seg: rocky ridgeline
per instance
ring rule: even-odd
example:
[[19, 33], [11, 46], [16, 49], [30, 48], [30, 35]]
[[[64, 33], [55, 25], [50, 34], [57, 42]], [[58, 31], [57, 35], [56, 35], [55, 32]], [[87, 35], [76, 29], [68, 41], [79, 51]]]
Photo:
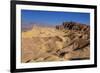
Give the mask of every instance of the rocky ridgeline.
[[56, 28], [58, 29], [62, 29], [73, 30], [85, 32], [85, 33], [90, 32], [90, 26], [85, 24], [78, 23], [74, 22], [65, 22], [61, 25], [57, 25]]

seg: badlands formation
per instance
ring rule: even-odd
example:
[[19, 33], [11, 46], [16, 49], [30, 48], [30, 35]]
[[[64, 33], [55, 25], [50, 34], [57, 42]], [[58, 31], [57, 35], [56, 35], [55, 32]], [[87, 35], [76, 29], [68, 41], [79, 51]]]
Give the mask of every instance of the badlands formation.
[[22, 53], [21, 58], [22, 63], [38, 62], [55, 61], [64, 61], [81, 60], [85, 60], [90, 58], [90, 26], [88, 25], [78, 23], [74, 22], [65, 22], [61, 25], [57, 25], [54, 27], [39, 26], [33, 25], [31, 30], [23, 31], [22, 32], [22, 49], [21, 47], [22, 52], [20, 53]]

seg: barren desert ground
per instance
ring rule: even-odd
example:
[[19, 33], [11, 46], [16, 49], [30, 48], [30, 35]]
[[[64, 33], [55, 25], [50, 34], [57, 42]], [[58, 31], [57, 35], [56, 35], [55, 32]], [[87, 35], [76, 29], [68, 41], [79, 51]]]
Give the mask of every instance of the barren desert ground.
[[22, 42], [21, 55], [22, 53], [21, 58], [22, 63], [38, 62], [55, 61], [66, 61], [71, 60], [69, 61], [76, 60], [85, 60], [90, 58], [90, 26], [81, 24], [80, 23], [72, 22], [66, 22], [61, 25], [58, 25], [54, 27], [47, 27], [34, 25], [33, 24], [32, 29], [26, 31], [22, 31]]

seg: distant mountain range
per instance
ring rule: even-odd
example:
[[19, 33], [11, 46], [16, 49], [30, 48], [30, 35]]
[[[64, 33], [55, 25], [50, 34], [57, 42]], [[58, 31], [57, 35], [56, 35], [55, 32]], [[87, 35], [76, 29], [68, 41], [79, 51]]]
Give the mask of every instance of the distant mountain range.
[[48, 27], [54, 27], [58, 29], [62, 29], [75, 30], [83, 31], [88, 32], [90, 31], [90, 26], [89, 25], [76, 22], [63, 22], [62, 24], [53, 26], [51, 25], [50, 25], [43, 23], [34, 23], [26, 24], [22, 24], [22, 31], [25, 31], [30, 30], [35, 26]]
[[24, 31], [31, 30], [34, 26], [45, 27], [55, 27], [55, 26], [44, 23], [34, 23], [36, 22], [32, 23], [24, 24], [22, 23], [21, 29], [22, 27], [22, 31]]

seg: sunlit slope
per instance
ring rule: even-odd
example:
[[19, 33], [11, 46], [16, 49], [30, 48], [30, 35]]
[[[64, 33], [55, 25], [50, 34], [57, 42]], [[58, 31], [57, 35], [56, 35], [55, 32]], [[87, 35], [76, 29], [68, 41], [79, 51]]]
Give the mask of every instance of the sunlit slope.
[[80, 32], [78, 32], [71, 30], [64, 30], [66, 29], [59, 30], [53, 27], [45, 27], [37, 26], [33, 26], [33, 28], [32, 29], [28, 31], [22, 32], [22, 57], [21, 55], [22, 59], [22, 62], [28, 63], [29, 62], [36, 62], [40, 61], [38, 62], [45, 61], [62, 61], [66, 60], [81, 59], [89, 59], [90, 54], [90, 50], [89, 46], [90, 48], [89, 40], [87, 39], [86, 38], [87, 35]]
[[22, 32], [22, 37], [25, 38], [39, 37], [47, 37], [60, 36], [64, 35], [64, 32], [56, 29], [57, 28], [50, 27], [52, 28], [48, 27], [44, 27], [34, 26], [32, 30], [24, 32]]

